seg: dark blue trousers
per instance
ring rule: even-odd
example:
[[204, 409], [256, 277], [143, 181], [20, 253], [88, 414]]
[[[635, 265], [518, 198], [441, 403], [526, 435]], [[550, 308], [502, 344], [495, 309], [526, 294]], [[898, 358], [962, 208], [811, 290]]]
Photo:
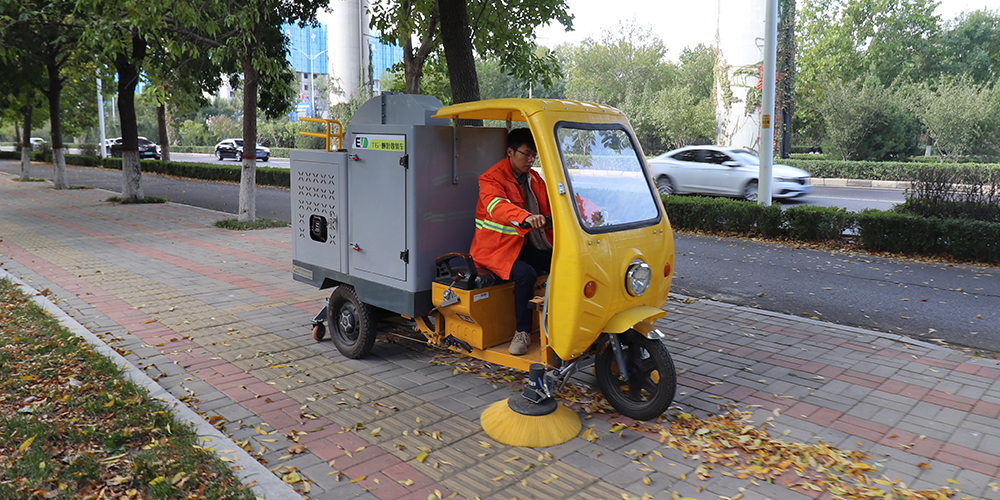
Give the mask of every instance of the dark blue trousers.
[[517, 331], [532, 332], [532, 312], [528, 308], [528, 303], [534, 296], [534, 285], [538, 275], [547, 273], [550, 268], [552, 256], [552, 250], [538, 250], [529, 242], [525, 240], [518, 258], [513, 264], [509, 278], [515, 283], [514, 290], [514, 302], [517, 326]]

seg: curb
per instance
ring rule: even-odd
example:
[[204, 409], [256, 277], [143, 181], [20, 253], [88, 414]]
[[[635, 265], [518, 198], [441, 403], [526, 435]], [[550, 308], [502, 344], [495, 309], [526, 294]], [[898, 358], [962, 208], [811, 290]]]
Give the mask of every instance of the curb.
[[905, 181], [872, 180], [860, 179], [834, 178], [823, 178], [811, 177], [809, 181], [810, 185], [818, 187], [857, 187], [864, 188], [897, 189], [904, 190], [911, 188], [911, 182]]
[[[254, 483], [251, 488], [259, 499], [277, 499], [300, 498], [299, 494], [250, 455], [238, 445], [153, 380], [39, 292], [4, 270], [0, 268], [0, 279], [8, 278], [37, 304], [56, 319], [71, 333], [84, 339], [97, 351], [122, 369], [126, 378], [146, 389], [152, 398], [159, 400], [174, 412], [174, 419], [180, 423], [193, 425], [202, 446], [218, 449], [231, 449], [236, 451], [225, 455], [235, 455], [242, 469], [230, 468], [244, 485]], [[223, 457], [218, 451], [215, 456]]]

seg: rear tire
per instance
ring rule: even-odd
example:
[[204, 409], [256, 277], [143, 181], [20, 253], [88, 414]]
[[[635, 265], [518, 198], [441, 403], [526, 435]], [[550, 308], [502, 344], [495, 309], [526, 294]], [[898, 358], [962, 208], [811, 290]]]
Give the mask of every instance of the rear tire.
[[755, 202], [758, 200], [759, 188], [757, 180], [752, 180], [743, 188], [743, 199], [747, 201]]
[[667, 176], [663, 175], [656, 179], [656, 186], [659, 194], [664, 195], [674, 195], [674, 187], [671, 181]]
[[629, 378], [627, 383], [620, 378], [620, 371], [609, 337], [597, 353], [595, 361], [595, 373], [598, 384], [609, 403], [621, 414], [637, 420], [651, 420], [664, 413], [672, 403], [676, 390], [676, 371], [669, 353], [660, 340], [651, 340], [633, 329], [617, 336], [621, 344]]
[[377, 330], [372, 307], [366, 304], [359, 299], [353, 287], [349, 285], [340, 285], [331, 294], [328, 307], [328, 322], [332, 341], [343, 355], [352, 359], [358, 359], [367, 355], [373, 347], [376, 339]]

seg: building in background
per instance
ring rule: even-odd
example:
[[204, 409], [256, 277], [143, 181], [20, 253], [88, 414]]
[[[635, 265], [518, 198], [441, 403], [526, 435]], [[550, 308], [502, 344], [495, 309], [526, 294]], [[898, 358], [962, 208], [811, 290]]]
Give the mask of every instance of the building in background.
[[381, 80], [385, 72], [403, 59], [402, 47], [380, 43], [377, 33], [370, 33], [367, 10], [368, 0], [330, 0], [329, 9], [317, 12], [318, 27], [286, 25], [283, 29], [289, 40], [289, 60], [299, 77], [299, 103], [295, 112], [296, 116], [326, 117], [329, 106], [344, 102], [370, 91], [376, 94], [381, 91]]
[[716, 144], [759, 150], [761, 93], [758, 86], [761, 82], [765, 21], [765, 2], [747, 2], [743, 0], [720, 0], [718, 14], [717, 41], [717, 55], [715, 75], [716, 123]]
[[331, 0], [327, 10], [322, 10], [316, 14], [321, 23], [329, 27], [328, 50], [330, 61], [330, 103], [335, 104], [348, 101], [351, 97], [359, 96], [359, 89], [371, 83], [371, 77], [369, 70], [370, 57], [369, 34], [369, 18], [367, 14], [367, 0]]
[[[299, 100], [295, 110], [297, 116], [325, 117], [329, 98], [326, 85], [322, 85], [329, 73], [328, 68], [328, 59], [329, 49], [326, 25], [301, 27], [289, 23], [282, 28], [289, 41], [289, 47], [288, 58], [297, 75]], [[317, 88], [318, 83], [324, 88]]]
[[403, 51], [402, 47], [383, 43], [379, 40], [378, 35], [369, 35], [369, 42], [371, 49], [372, 87], [374, 95], [380, 93], [382, 89], [381, 85], [383, 77], [392, 67], [403, 60]]

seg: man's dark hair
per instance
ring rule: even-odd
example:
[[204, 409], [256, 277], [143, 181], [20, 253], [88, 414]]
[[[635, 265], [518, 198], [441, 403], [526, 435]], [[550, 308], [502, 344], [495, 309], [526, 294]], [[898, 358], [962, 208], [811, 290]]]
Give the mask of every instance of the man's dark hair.
[[517, 150], [526, 145], [532, 149], [537, 150], [533, 137], [529, 128], [518, 128], [510, 131], [508, 135], [507, 142], [507, 147]]

